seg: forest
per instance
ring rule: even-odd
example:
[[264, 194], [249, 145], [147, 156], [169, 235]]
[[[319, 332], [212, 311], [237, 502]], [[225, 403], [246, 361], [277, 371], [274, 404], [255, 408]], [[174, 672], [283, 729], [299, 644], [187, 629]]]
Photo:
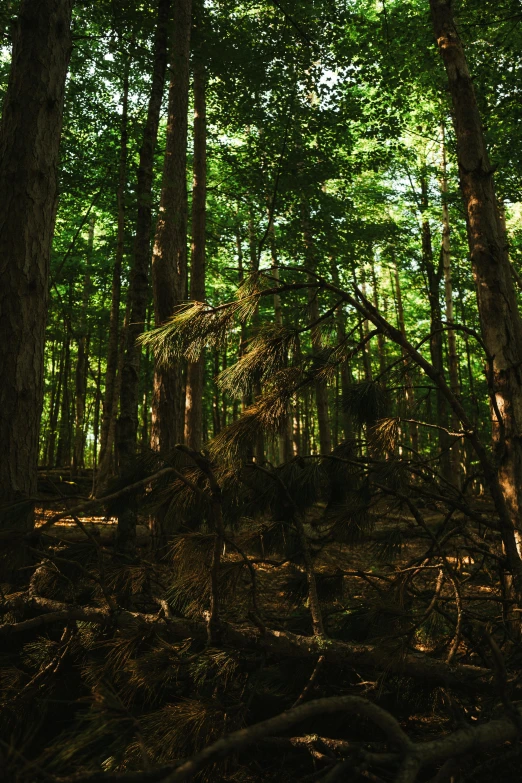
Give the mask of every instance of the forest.
[[515, 0], [0, 0], [0, 778], [11, 783], [294, 783], [516, 783], [522, 774], [522, 6]]

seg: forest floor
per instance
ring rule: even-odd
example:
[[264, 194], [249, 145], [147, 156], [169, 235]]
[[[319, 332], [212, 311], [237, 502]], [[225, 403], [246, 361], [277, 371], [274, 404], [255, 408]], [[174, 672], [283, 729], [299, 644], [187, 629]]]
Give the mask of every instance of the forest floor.
[[[356, 664], [346, 667], [323, 667], [315, 677], [317, 655], [274, 663], [269, 654], [258, 675], [259, 681], [248, 701], [255, 714], [248, 722], [265, 718], [289, 707], [305, 690], [307, 699], [351, 693], [368, 699], [391, 712], [412, 740], [425, 742], [466, 725], [478, 725], [498, 712], [504, 696], [499, 692], [476, 693], [467, 686], [460, 690], [412, 678], [407, 665], [412, 655], [451, 664], [457, 674], [472, 666], [496, 676], [496, 650], [515, 692], [519, 692], [520, 649], [515, 628], [519, 619], [510, 612], [509, 587], [500, 583], [494, 564], [502, 553], [496, 551], [491, 529], [476, 527], [471, 535], [460, 514], [449, 515], [434, 505], [422, 509], [422, 522], [382, 500], [372, 506], [364, 530], [345, 542], [331, 541], [324, 505], [318, 504], [304, 518], [327, 637], [361, 651]], [[56, 538], [55, 553], [78, 546], [90, 545], [86, 567], [93, 568], [92, 543], [97, 546], [107, 584], [125, 610], [160, 614], [162, 605], [169, 616], [201, 623], [210, 600], [206, 572], [212, 536], [188, 531], [180, 535], [172, 553], [160, 558], [153, 554], [145, 518], [138, 527], [139, 558], [136, 564], [114, 567], [111, 543], [115, 540], [116, 520], [98, 514], [64, 517], [48, 531]], [[221, 565], [223, 581], [222, 620], [251, 634], [252, 624], [305, 641], [313, 636], [306, 570], [292, 543], [272, 520], [257, 520], [233, 533], [240, 550], [225, 544]], [[515, 780], [513, 754], [504, 747], [487, 752], [481, 760], [468, 756], [461, 763], [462, 781]], [[102, 606], [105, 600], [99, 590], [81, 593], [79, 584], [73, 589], [50, 572], [60, 566], [58, 561], [36, 585], [46, 598], [71, 602], [82, 593], [90, 606]], [[62, 498], [38, 510], [38, 525], [45, 524], [58, 512], [89, 497], [90, 483], [87, 476], [77, 481], [59, 485]], [[331, 737], [362, 742], [368, 739], [367, 724], [325, 719], [324, 730]], [[308, 764], [292, 756], [282, 780], [304, 779], [311, 772]], [[387, 656], [390, 664], [377, 669], [364, 661], [365, 649], [377, 650]], [[486, 518], [491, 509], [487, 499], [473, 498], [473, 509]], [[264, 773], [266, 781], [273, 779], [270, 763]], [[385, 775], [369, 779], [388, 781], [392, 778]], [[312, 754], [312, 773], [318, 759]], [[256, 617], [252, 612], [254, 589]]]

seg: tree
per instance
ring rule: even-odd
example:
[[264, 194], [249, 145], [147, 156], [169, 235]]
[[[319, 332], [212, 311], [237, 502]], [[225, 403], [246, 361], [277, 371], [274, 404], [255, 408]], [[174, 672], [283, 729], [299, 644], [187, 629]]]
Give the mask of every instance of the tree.
[[154, 153], [156, 145], [168, 55], [168, 35], [170, 0], [159, 0], [157, 10], [157, 22], [154, 46], [152, 79], [140, 155], [136, 191], [137, 209], [136, 231], [128, 296], [130, 313], [125, 335], [124, 355], [121, 376], [120, 409], [117, 433], [117, 453], [120, 472], [128, 470], [136, 454], [138, 423], [140, 348], [136, 341], [144, 329], [149, 298], [149, 280], [152, 213]]
[[[173, 315], [175, 307], [186, 297], [187, 275], [187, 203], [186, 166], [189, 78], [189, 64], [192, 0], [175, 0], [174, 13], [169, 94], [168, 119], [161, 198], [152, 259], [152, 274], [155, 322], [159, 326]], [[174, 366], [156, 365], [154, 379], [153, 415], [151, 441], [153, 448], [167, 452], [182, 440], [184, 424], [184, 376], [182, 364], [177, 362]]]
[[27, 505], [20, 524], [25, 527], [33, 525], [32, 500], [36, 491], [39, 430], [43, 388], [43, 363], [48, 294], [50, 256], [58, 193], [57, 186], [58, 162], [66, 74], [71, 48], [71, 26], [72, 0], [43, 0], [39, 3], [23, 0], [20, 6], [13, 43], [12, 62], [0, 129], [0, 243], [2, 287], [0, 294], [0, 371], [2, 378], [0, 401], [2, 412], [0, 428], [0, 506], [21, 502]]
[[[206, 231], [206, 102], [205, 97], [206, 83], [205, 66], [199, 59], [195, 59], [194, 66], [194, 149], [192, 211], [192, 245], [190, 275], [190, 299], [197, 301], [205, 301]], [[204, 369], [204, 358], [200, 356], [198, 360], [188, 363], [187, 370], [185, 427], [185, 441], [189, 447], [198, 451], [202, 445]]]
[[518, 307], [507, 248], [507, 238], [500, 218], [493, 177], [474, 89], [460, 38], [455, 27], [450, 0], [430, 0], [434, 31], [447, 73], [455, 127], [460, 184], [467, 212], [468, 239], [477, 294], [477, 302], [482, 334], [488, 362], [488, 382], [493, 413], [493, 438], [495, 459], [497, 463], [496, 474], [492, 464], [487, 479], [500, 517], [506, 551], [516, 584], [518, 600], [522, 600], [522, 561], [520, 551], [520, 540], [522, 525], [522, 445], [520, 438], [522, 423], [522, 379], [519, 372], [522, 362], [522, 320]]
[[122, 269], [125, 247], [125, 195], [127, 176], [129, 79], [132, 53], [121, 51], [124, 62], [122, 84], [122, 106], [120, 148], [117, 193], [117, 241], [112, 276], [111, 302], [104, 397], [100, 439], [100, 452], [97, 481], [98, 488], [104, 488], [109, 477], [114, 473], [113, 458], [113, 451], [119, 395], [119, 388], [121, 383], [120, 360], [121, 333], [120, 314], [121, 299]]

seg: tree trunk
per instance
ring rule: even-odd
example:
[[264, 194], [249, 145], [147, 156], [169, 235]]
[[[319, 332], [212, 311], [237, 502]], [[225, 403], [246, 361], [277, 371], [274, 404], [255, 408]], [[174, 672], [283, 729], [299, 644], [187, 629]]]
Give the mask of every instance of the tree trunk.
[[297, 395], [292, 406], [292, 452], [293, 456], [298, 456], [302, 453], [301, 440], [301, 403], [300, 399]]
[[[194, 64], [194, 152], [193, 175], [192, 224], [192, 237], [190, 283], [190, 299], [197, 301], [205, 301], [206, 229], [206, 125], [205, 70], [203, 64], [197, 59]], [[187, 373], [185, 423], [185, 442], [191, 448], [199, 452], [202, 446], [204, 373], [204, 352], [197, 361], [188, 363]]]
[[[365, 319], [361, 326], [360, 335], [361, 343], [364, 339], [364, 344], [362, 352], [365, 381], [370, 382], [373, 378], [372, 367], [370, 350], [368, 337], [370, 330], [368, 319]], [[361, 290], [365, 299], [367, 296], [367, 289], [365, 269], [365, 265], [362, 263], [361, 270]], [[357, 286], [357, 281], [355, 275], [355, 268], [354, 270], [354, 282]]]
[[517, 550], [521, 529], [522, 475], [522, 320], [520, 316], [509, 261], [506, 236], [501, 224], [495, 192], [492, 168], [490, 164], [476, 98], [462, 45], [457, 32], [449, 0], [430, 0], [434, 31], [446, 70], [452, 100], [460, 184], [468, 216], [468, 238], [475, 281], [482, 337], [490, 359], [489, 387], [494, 408], [493, 425], [493, 444], [496, 468], [486, 479], [498, 512], [507, 559], [514, 578], [518, 600], [522, 600], [522, 561]]
[[[259, 265], [260, 257], [256, 239], [256, 233], [254, 225], [254, 209], [251, 202], [249, 212], [250, 212], [248, 228], [249, 234], [250, 266], [251, 273], [257, 274], [259, 270]], [[260, 431], [255, 440], [254, 449], [255, 461], [260, 464], [265, 463], [265, 442], [264, 433]], [[259, 305], [257, 305], [254, 311], [252, 318], [253, 334], [257, 334], [261, 325], [259, 311]], [[256, 380], [253, 385], [253, 402], [262, 396], [262, 388], [260, 380]]]
[[[392, 259], [393, 277], [397, 307], [398, 328], [405, 337], [406, 335], [404, 312], [401, 287], [397, 264], [394, 258]], [[405, 398], [407, 406], [409, 419], [414, 412], [415, 398], [414, 391], [408, 366], [408, 359], [407, 355], [403, 350], [404, 362]], [[418, 453], [419, 448], [418, 439], [418, 426], [413, 422], [409, 422], [409, 432], [411, 445], [414, 452]]]
[[102, 376], [101, 367], [101, 359], [102, 337], [100, 332], [96, 378], [96, 385], [93, 420], [93, 479], [92, 492], [94, 495], [97, 468], [99, 431], [101, 403], [101, 380]]
[[71, 469], [71, 475], [77, 475], [79, 469], [83, 467], [83, 461], [85, 437], [85, 414], [89, 349], [89, 335], [87, 325], [87, 311], [90, 294], [90, 266], [93, 248], [95, 218], [92, 214], [89, 225], [88, 243], [82, 297], [82, 305], [79, 328], [77, 337], [78, 341], [75, 377], [75, 423], [73, 453]]
[[[141, 411], [140, 434], [140, 454], [146, 454], [150, 447], [150, 430], [149, 426], [150, 412], [150, 398], [153, 385], [153, 364], [151, 357], [150, 348], [147, 346], [144, 353], [141, 370], [141, 381], [140, 392], [142, 403]], [[150, 327], [152, 312], [150, 308], [147, 313], [147, 328]]]
[[[292, 422], [290, 414], [291, 406], [291, 402], [287, 407], [287, 411], [278, 436], [278, 460], [279, 464], [283, 464], [291, 460], [293, 455], [292, 448]], [[272, 265], [271, 271], [275, 283], [279, 284], [279, 264], [277, 254], [274, 225], [269, 212], [269, 222], [268, 235], [270, 246]], [[281, 300], [280, 294], [276, 293], [273, 298], [274, 312], [274, 322], [276, 326], [283, 327], [283, 318]]]
[[[343, 431], [345, 440], [351, 440], [354, 436], [352, 419], [344, 403], [348, 393], [349, 388], [352, 384], [352, 378], [350, 366], [348, 360], [342, 362], [340, 370], [341, 380], [341, 397], [342, 419]], [[339, 345], [346, 343], [346, 315], [342, 307], [338, 307], [335, 313], [335, 321], [337, 341]], [[340, 285], [338, 265], [335, 258], [331, 258], [331, 267], [332, 279], [335, 285], [339, 287]]]
[[36, 493], [39, 434], [43, 395], [44, 349], [48, 294], [49, 265], [57, 202], [57, 173], [66, 75], [71, 47], [71, 22], [72, 0], [22, 0], [13, 39], [13, 53], [0, 130], [0, 350], [0, 508], [18, 502], [22, 504], [17, 519], [4, 523], [26, 529], [33, 527], [32, 498]]
[[[154, 302], [155, 323], [158, 327], [172, 316], [176, 306], [186, 297], [187, 275], [187, 209], [186, 164], [189, 78], [189, 64], [192, 0], [175, 0], [167, 132], [160, 206], [152, 258], [152, 275]], [[168, 366], [155, 364], [151, 444], [152, 448], [167, 453], [182, 439], [184, 431], [184, 378], [182, 363], [178, 361]]]
[[69, 381], [70, 375], [70, 344], [71, 340], [69, 319], [65, 319], [66, 321], [65, 329], [64, 352], [64, 365], [62, 381], [62, 397], [60, 413], [58, 439], [56, 458], [56, 463], [57, 467], [69, 467], [71, 460], [71, 440], [70, 435], [71, 429], [70, 412], [71, 414]]
[[[386, 358], [385, 337], [380, 331], [377, 335], [377, 341], [379, 365], [379, 375], [385, 378], [387, 363]], [[378, 311], [380, 308], [378, 282], [376, 273], [374, 256], [372, 251], [371, 260], [372, 288], [373, 290], [373, 303]]]
[[[443, 257], [441, 253], [438, 263], [434, 263], [431, 227], [426, 213], [429, 205], [428, 196], [428, 184], [426, 172], [421, 173], [421, 198], [420, 202], [422, 225], [422, 261], [428, 284], [428, 298], [430, 310], [430, 354], [431, 362], [436, 371], [443, 377], [444, 373], [442, 315], [440, 301], [440, 287], [443, 274]], [[438, 446], [440, 458], [441, 474], [446, 481], [452, 484], [452, 475], [449, 449], [450, 443], [447, 432], [442, 429], [438, 431]], [[435, 389], [436, 401], [436, 423], [447, 430], [448, 426], [448, 420], [446, 400], [441, 389], [437, 385]]]
[[152, 80], [147, 113], [140, 153], [136, 188], [137, 210], [136, 229], [128, 295], [130, 315], [126, 331], [120, 390], [120, 412], [117, 425], [116, 442], [119, 473], [124, 473], [132, 463], [136, 453], [138, 430], [138, 411], [140, 395], [140, 371], [141, 349], [136, 340], [144, 331], [149, 295], [149, 272], [151, 256], [152, 194], [154, 159], [168, 56], [168, 31], [171, 0], [158, 0], [157, 19], [154, 47]]
[[[241, 236], [241, 226], [238, 224], [236, 228], [236, 244], [238, 260], [238, 285], [241, 285], [244, 281], [244, 273], [243, 254]], [[238, 351], [238, 360], [243, 356], [246, 349], [247, 339], [247, 328], [243, 319], [240, 326], [240, 339]], [[241, 400], [241, 410], [244, 411], [250, 403], [250, 396], [246, 394], [243, 394]]]
[[[456, 331], [450, 326], [454, 323], [451, 266], [450, 223], [449, 218], [447, 168], [444, 126], [442, 126], [442, 159], [440, 184], [442, 200], [442, 252], [445, 298], [445, 317], [448, 327], [447, 331], [448, 347], [448, 363], [450, 387], [455, 396], [460, 397], [459, 369], [456, 335]], [[451, 470], [453, 484], [459, 489], [461, 484], [460, 441], [456, 440], [452, 445], [450, 454]], [[451, 413], [451, 426], [454, 431], [459, 428], [459, 422], [454, 412]]]
[[117, 380], [119, 359], [120, 338], [121, 277], [124, 252], [125, 210], [124, 200], [126, 185], [127, 159], [129, 75], [131, 58], [127, 53], [125, 63], [123, 79], [121, 131], [119, 170], [117, 196], [117, 243], [113, 269], [111, 303], [105, 385], [101, 426], [99, 463], [97, 481], [97, 493], [103, 490], [114, 469], [113, 454], [118, 396], [117, 392], [118, 388]]
[[[325, 380], [315, 380], [315, 392], [318, 422], [320, 454], [326, 455], [331, 452], [331, 438], [328, 405], [328, 389]], [[305, 248], [305, 259], [306, 265], [311, 271], [315, 270], [316, 263], [314, 246], [309, 224], [308, 208], [305, 204], [303, 211], [303, 232]], [[317, 295], [314, 289], [310, 288], [308, 292], [308, 308], [310, 323], [315, 324], [319, 318], [319, 309]], [[311, 330], [312, 354], [315, 359], [319, 358], [322, 351], [322, 344], [320, 326], [313, 326]], [[310, 281], [315, 280], [310, 275]]]
[[[49, 467], [48, 459], [51, 428], [52, 415], [57, 387], [56, 370], [56, 363], [57, 343], [53, 336], [51, 339], [50, 351], [49, 350], [49, 341], [47, 341], [44, 359], [44, 364], [48, 362], [48, 351], [50, 353], [51, 369], [50, 378], [47, 378], [49, 393], [48, 411], [46, 416], [45, 405], [42, 414], [39, 450], [39, 465]], [[46, 390], [44, 386], [44, 397], [45, 399]]]
[[58, 378], [54, 377], [51, 397], [49, 417], [49, 436], [47, 446], [46, 460], [46, 465], [51, 468], [55, 465], [55, 452], [57, 437], [57, 430], [63, 381], [65, 352], [65, 343], [62, 343], [60, 354], [58, 373]]

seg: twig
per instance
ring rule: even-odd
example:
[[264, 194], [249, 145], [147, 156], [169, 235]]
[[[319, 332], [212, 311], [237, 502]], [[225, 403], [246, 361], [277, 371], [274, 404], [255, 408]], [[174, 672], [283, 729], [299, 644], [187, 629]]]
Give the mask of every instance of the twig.
[[299, 696], [292, 706], [293, 709], [303, 702], [315, 683], [316, 679], [326, 660], [324, 655], [320, 655], [318, 659], [310, 677], [307, 683]]

